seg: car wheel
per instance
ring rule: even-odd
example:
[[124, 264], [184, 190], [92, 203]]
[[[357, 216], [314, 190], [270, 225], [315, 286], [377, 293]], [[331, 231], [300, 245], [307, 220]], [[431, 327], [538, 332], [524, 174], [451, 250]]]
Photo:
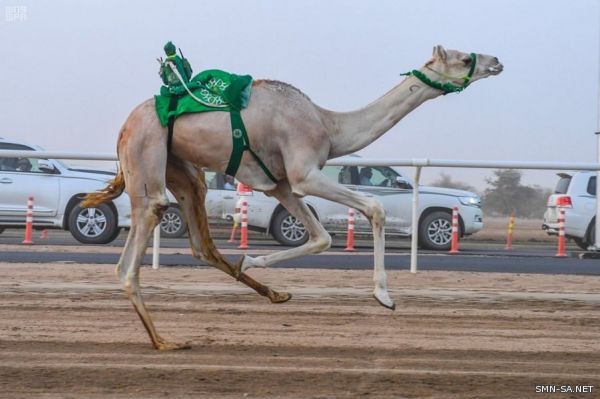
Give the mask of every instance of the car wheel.
[[294, 216], [290, 214], [287, 210], [283, 209], [277, 213], [273, 220], [271, 232], [272, 236], [280, 243], [287, 246], [300, 246], [308, 241], [309, 235], [302, 223]]
[[172, 238], [179, 238], [185, 233], [187, 229], [187, 225], [182, 213], [178, 208], [173, 206], [168, 208], [166, 212], [163, 215], [160, 225], [161, 233], [161, 237]]
[[82, 208], [78, 203], [71, 211], [69, 217], [69, 229], [73, 237], [78, 241], [85, 244], [106, 244], [111, 242], [118, 236], [119, 232], [116, 215], [112, 208], [106, 204], [101, 204], [96, 207], [88, 208]]
[[452, 221], [451, 214], [441, 211], [433, 212], [425, 217], [422, 221], [419, 227], [419, 243], [424, 249], [439, 250], [450, 250], [452, 231]]

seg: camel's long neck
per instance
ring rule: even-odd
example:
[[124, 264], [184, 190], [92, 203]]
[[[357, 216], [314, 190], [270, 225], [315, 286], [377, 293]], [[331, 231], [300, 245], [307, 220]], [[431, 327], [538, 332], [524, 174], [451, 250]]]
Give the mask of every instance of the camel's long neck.
[[430, 88], [414, 77], [409, 77], [376, 101], [357, 111], [342, 113], [322, 110], [322, 115], [327, 128], [331, 143], [330, 158], [341, 156], [355, 152], [367, 146], [389, 130], [405, 116], [426, 101], [440, 95], [441, 91]]

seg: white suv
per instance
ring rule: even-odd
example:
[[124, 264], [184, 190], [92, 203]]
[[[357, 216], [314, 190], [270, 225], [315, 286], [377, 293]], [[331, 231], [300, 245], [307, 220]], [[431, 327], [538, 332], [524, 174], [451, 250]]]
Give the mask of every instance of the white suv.
[[544, 221], [542, 227], [550, 235], [554, 235], [558, 234], [558, 223], [559, 209], [565, 208], [565, 236], [574, 240], [580, 248], [585, 249], [594, 244], [595, 240], [596, 189], [596, 172], [590, 172], [586, 171], [571, 174], [567, 173], [558, 173], [559, 179], [554, 192], [548, 199], [547, 204], [547, 209], [544, 215]]
[[[82, 208], [78, 205], [83, 195], [102, 189], [116, 174], [108, 171], [72, 168], [59, 160], [30, 158], [8, 158], [0, 156], [0, 232], [9, 227], [21, 227], [25, 225], [25, 217], [27, 209], [27, 197], [34, 196], [33, 221], [34, 228], [61, 228], [70, 231], [74, 238], [83, 243], [102, 244], [112, 242], [119, 233], [120, 228], [129, 228], [131, 223], [130, 199], [125, 193], [112, 201], [94, 208]], [[161, 223], [161, 232], [163, 236], [180, 236], [187, 230], [185, 223], [174, 203], [165, 214]], [[41, 147], [14, 140], [0, 138], [0, 150], [42, 151]]]
[[[360, 191], [368, 196], [375, 197], [382, 203], [386, 211], [386, 235], [410, 236], [412, 231], [411, 218], [413, 184], [391, 167], [327, 166], [323, 170], [324, 174], [334, 181], [341, 183], [352, 190]], [[451, 235], [451, 215], [453, 207], [459, 207], [460, 234], [464, 236], [478, 232], [483, 226], [480, 198], [474, 193], [444, 188], [419, 186], [419, 242], [422, 247], [437, 250], [446, 250], [450, 247]], [[269, 233], [283, 245], [296, 246], [306, 242], [308, 237], [304, 227], [275, 199], [256, 191], [249, 199], [248, 222], [250, 228]], [[206, 180], [209, 188], [207, 196], [207, 209], [210, 216], [231, 218], [238, 198], [234, 190], [224, 190], [223, 175], [214, 172], [206, 171]], [[317, 197], [307, 196], [304, 200], [329, 233], [347, 233], [348, 207]], [[371, 228], [367, 219], [360, 214], [356, 214], [355, 229], [356, 233], [371, 233]], [[356, 156], [350, 159], [361, 159]]]

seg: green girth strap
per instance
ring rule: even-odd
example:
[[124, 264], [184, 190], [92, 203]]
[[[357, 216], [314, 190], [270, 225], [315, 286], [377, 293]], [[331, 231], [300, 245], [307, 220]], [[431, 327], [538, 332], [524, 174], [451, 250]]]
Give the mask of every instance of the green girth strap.
[[[168, 119], [167, 128], [167, 153], [171, 153], [174, 126], [175, 118], [172, 114]], [[170, 113], [176, 110], [179, 98], [178, 96], [173, 95], [169, 101], [169, 113]]]
[[232, 131], [233, 145], [231, 156], [225, 173], [231, 176], [235, 176], [239, 168], [244, 151], [248, 150], [268, 178], [275, 183], [277, 183], [277, 179], [273, 176], [266, 166], [254, 151], [250, 147], [248, 136], [239, 110], [231, 110], [230, 115]]

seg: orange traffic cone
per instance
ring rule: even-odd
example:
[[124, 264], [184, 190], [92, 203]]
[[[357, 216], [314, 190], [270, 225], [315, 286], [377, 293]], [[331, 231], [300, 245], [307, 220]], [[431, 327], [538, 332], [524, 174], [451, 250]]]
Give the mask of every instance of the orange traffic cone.
[[247, 216], [248, 210], [248, 203], [246, 199], [243, 199], [241, 206], [241, 216], [242, 214], [241, 221], [241, 241], [238, 247], [240, 249], [248, 249], [248, 220]]
[[559, 211], [559, 215], [558, 222], [559, 226], [558, 241], [558, 247], [556, 257], [567, 257], [567, 255], [565, 249], [565, 234], [564, 230], [565, 216], [565, 210], [561, 208]]
[[354, 244], [354, 239], [355, 217], [355, 212], [353, 208], [349, 208], [348, 213], [347, 236], [347, 245], [344, 251], [349, 251], [347, 252], [355, 251]]
[[458, 215], [458, 207], [454, 207], [453, 209], [452, 216], [452, 229], [451, 244], [451, 248], [449, 252], [449, 254], [458, 254], [459, 252], [459, 245], [458, 228], [459, 224]]
[[33, 244], [32, 238], [33, 220], [33, 200], [34, 200], [33, 196], [29, 196], [27, 204], [26, 223], [26, 227], [24, 241], [21, 243], [29, 245]]
[[506, 245], [505, 250], [512, 250], [513, 234], [515, 219], [514, 212], [510, 217], [509, 221], [507, 237], [507, 241]]

